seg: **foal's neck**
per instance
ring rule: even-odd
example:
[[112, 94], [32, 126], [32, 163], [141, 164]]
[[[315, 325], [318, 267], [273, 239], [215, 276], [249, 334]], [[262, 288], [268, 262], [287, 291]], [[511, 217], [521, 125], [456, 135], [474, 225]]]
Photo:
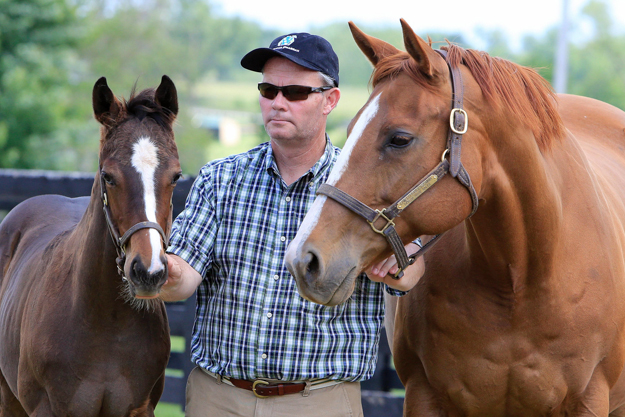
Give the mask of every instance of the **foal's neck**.
[[116, 306], [122, 303], [120, 299], [120, 290], [122, 283], [121, 277], [117, 272], [116, 260], [117, 254], [110, 235], [103, 211], [103, 204], [99, 192], [99, 182], [96, 178], [89, 204], [81, 220], [78, 224], [69, 243], [82, 251], [82, 256], [78, 257], [76, 266], [73, 272], [74, 288], [83, 295], [86, 302], [95, 302], [100, 305], [107, 305]]

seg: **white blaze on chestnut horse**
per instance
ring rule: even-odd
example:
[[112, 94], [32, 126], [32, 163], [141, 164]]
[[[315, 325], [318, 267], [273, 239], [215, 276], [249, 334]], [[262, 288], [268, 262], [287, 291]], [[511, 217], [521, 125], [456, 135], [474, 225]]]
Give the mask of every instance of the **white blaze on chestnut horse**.
[[[437, 52], [402, 20], [406, 52], [365, 34], [350, 23], [356, 43], [374, 66], [372, 97], [353, 120], [344, 152], [285, 257], [303, 297], [329, 306], [349, 299], [358, 273], [393, 253], [386, 237], [372, 232], [372, 228], [394, 230], [404, 244], [421, 235], [441, 235], [425, 256], [426, 272], [415, 288], [398, 300], [393, 350], [397, 371], [406, 388], [405, 416], [625, 416], [625, 230], [625, 112], [593, 99], [554, 93], [548, 83], [533, 70], [483, 53], [450, 45]], [[371, 227], [363, 218], [369, 208], [383, 212]]]

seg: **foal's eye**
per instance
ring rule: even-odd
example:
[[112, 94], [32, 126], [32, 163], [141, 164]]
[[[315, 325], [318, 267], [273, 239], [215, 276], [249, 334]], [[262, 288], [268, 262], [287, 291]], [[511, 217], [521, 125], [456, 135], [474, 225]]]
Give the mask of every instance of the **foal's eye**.
[[406, 146], [409, 145], [413, 138], [411, 136], [402, 134], [395, 134], [390, 138], [389, 143], [389, 145], [396, 148], [401, 148]]
[[182, 178], [182, 173], [176, 173], [173, 178], [171, 184], [174, 185]]
[[102, 178], [107, 184], [112, 186], [115, 185], [114, 180], [111, 175], [105, 172], [102, 172]]

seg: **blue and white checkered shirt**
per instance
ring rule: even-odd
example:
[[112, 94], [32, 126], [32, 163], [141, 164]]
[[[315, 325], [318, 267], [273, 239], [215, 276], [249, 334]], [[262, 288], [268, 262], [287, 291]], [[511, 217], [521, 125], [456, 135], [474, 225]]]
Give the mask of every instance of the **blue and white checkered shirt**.
[[[345, 303], [332, 307], [322, 306], [305, 300], [298, 294], [295, 281], [286, 268], [283, 261], [285, 251], [314, 200], [317, 187], [325, 182], [340, 151], [328, 141], [323, 156], [305, 175], [288, 187], [280, 176], [268, 142], [245, 153], [210, 162], [201, 169], [188, 197], [185, 209], [174, 222], [168, 251], [183, 258], [204, 277], [197, 291], [197, 307], [192, 344], [192, 359], [197, 365], [217, 374], [242, 379], [268, 378], [288, 381], [322, 378], [356, 381], [370, 378], [374, 373], [377, 357], [377, 347], [384, 311], [383, 291], [385, 286], [360, 276], [353, 296]], [[391, 294], [403, 294], [387, 288]]]

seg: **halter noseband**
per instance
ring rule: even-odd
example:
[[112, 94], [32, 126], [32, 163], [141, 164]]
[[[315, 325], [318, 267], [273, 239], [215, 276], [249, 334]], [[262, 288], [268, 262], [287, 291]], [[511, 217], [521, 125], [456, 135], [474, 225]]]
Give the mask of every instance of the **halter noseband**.
[[[452, 87], [452, 109], [450, 115], [450, 127], [447, 142], [447, 147], [443, 153], [439, 164], [397, 201], [390, 206], [381, 210], [374, 210], [358, 200], [337, 188], [326, 183], [320, 186], [317, 193], [331, 198], [365, 219], [370, 225], [373, 231], [384, 236], [392, 248], [400, 268], [392, 278], [398, 279], [403, 276], [405, 268], [413, 264], [418, 257], [426, 253], [444, 233], [437, 235], [415, 253], [409, 256], [397, 232], [393, 221], [404, 209], [418, 198], [426, 191], [449, 173], [468, 189], [472, 200], [472, 211], [469, 218], [478, 210], [478, 198], [468, 173], [461, 162], [461, 143], [463, 134], [467, 132], [468, 126], [468, 116], [463, 107], [463, 86], [461, 74], [457, 67], [453, 67], [447, 62], [449, 68]], [[381, 218], [387, 223], [380, 229], [376, 228], [375, 224]], [[448, 53], [443, 50], [436, 51], [445, 58]]]
[[118, 257], [116, 258], [117, 270], [122, 279], [126, 281], [128, 280], [124, 273], [123, 267], [125, 263], [126, 257], [125, 249], [127, 242], [134, 233], [140, 230], [150, 228], [155, 229], [160, 235], [165, 248], [168, 246], [168, 238], [160, 225], [156, 222], [146, 221], [140, 222], [130, 227], [120, 238], [118, 231], [113, 223], [106, 191], [106, 185], [102, 178], [101, 169], [98, 172], [100, 184], [100, 194], [103, 205], [103, 210], [107, 224], [109, 233], [111, 237], [117, 253]]

